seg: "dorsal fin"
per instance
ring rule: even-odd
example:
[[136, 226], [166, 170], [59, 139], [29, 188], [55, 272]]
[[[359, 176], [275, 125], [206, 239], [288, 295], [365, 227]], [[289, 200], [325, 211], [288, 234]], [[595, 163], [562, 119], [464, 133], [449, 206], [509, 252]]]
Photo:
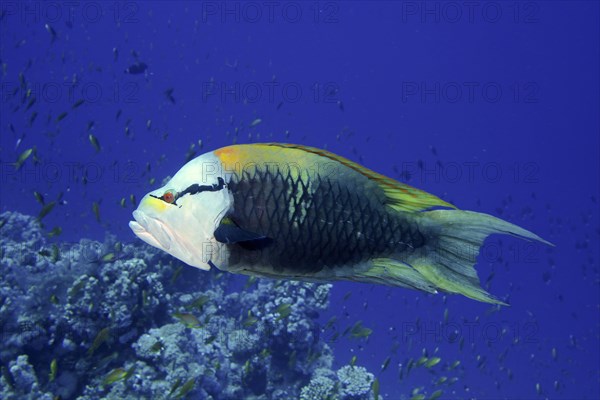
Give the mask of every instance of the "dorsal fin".
[[349, 168], [365, 176], [379, 185], [385, 193], [388, 205], [398, 211], [411, 212], [415, 212], [424, 211], [432, 208], [439, 207], [457, 209], [457, 207], [443, 200], [436, 196], [395, 180], [373, 171], [357, 163], [351, 161], [345, 158], [324, 150], [312, 147], [292, 144], [272, 143], [266, 143], [263, 145], [297, 149], [321, 156], [336, 161]]

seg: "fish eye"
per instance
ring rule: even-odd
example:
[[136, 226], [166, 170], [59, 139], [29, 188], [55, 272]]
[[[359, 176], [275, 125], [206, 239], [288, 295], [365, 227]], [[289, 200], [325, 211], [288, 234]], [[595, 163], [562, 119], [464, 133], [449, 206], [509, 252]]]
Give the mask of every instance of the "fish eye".
[[170, 204], [174, 203], [175, 199], [175, 196], [172, 190], [168, 190], [163, 194], [162, 199], [162, 200]]

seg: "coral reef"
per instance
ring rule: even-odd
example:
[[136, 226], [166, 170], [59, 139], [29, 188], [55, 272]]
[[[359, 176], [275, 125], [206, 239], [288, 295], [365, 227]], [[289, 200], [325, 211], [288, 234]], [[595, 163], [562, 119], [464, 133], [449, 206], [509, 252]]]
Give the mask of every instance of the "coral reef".
[[375, 376], [362, 367], [346, 365], [341, 368], [335, 373], [327, 368], [321, 368], [314, 371], [313, 376], [309, 384], [302, 388], [300, 394], [300, 400], [310, 400], [314, 399], [333, 400], [369, 400], [374, 398], [371, 389]]
[[368, 398], [374, 378], [373, 374], [369, 373], [364, 367], [354, 366], [347, 365], [341, 368], [337, 371], [337, 376], [341, 384], [342, 399], [355, 400], [364, 399]]
[[35, 218], [5, 211], [0, 217], [0, 273], [0, 321], [3, 337], [0, 353], [0, 397], [4, 399], [95, 399], [150, 398], [241, 399], [315, 399], [364, 400], [373, 398], [371, 387], [374, 377], [360, 366], [345, 366], [334, 372], [332, 351], [321, 337], [317, 319], [319, 312], [328, 306], [330, 285], [249, 278], [245, 284], [240, 279], [218, 271], [204, 272], [185, 266], [173, 258], [142, 243], [122, 244], [108, 234], [103, 244], [85, 239], [73, 244], [47, 242]]

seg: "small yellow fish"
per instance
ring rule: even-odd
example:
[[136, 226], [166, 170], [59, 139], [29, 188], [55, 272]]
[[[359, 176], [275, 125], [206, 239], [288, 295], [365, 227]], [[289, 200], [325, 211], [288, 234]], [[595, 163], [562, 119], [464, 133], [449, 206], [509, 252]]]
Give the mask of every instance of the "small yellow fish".
[[391, 360], [391, 358], [389, 355], [384, 361], [381, 367], [381, 371], [379, 372], [384, 372], [388, 367]]
[[57, 245], [56, 244], [52, 244], [52, 255], [51, 259], [53, 263], [55, 263], [59, 260], [60, 256], [59, 249]]
[[82, 105], [83, 105], [85, 101], [84, 99], [80, 99], [78, 100], [72, 105], [72, 109], [76, 109]]
[[92, 356], [95, 351], [104, 343], [107, 342], [110, 337], [110, 327], [106, 327], [99, 331], [99, 332], [95, 338], [91, 346], [88, 350], [88, 356]]
[[52, 382], [54, 381], [57, 375], [58, 366], [56, 358], [51, 361], [50, 368], [49, 381]]
[[438, 389], [430, 395], [429, 400], [435, 400], [441, 397], [443, 393], [443, 390], [439, 389]]
[[279, 314], [279, 315], [277, 319], [278, 320], [284, 319], [290, 316], [292, 311], [291, 309], [291, 305], [286, 303], [283, 303], [279, 305], [275, 311], [275, 312]]
[[30, 116], [30, 117], [28, 121], [28, 126], [31, 127], [35, 121], [38, 115], [38, 112], [34, 111]]
[[115, 261], [116, 260], [116, 256], [115, 253], [109, 252], [101, 257], [100, 261], [103, 263], [110, 263]]
[[14, 164], [16, 170], [18, 171], [23, 165], [26, 160], [30, 157], [34, 150], [33, 148], [29, 148], [21, 153], [18, 158], [16, 162]]
[[337, 316], [333, 315], [326, 323], [323, 329], [326, 330], [331, 329], [334, 325], [337, 320]]
[[417, 358], [416, 364], [417, 366], [421, 366], [425, 364], [427, 362], [428, 358], [425, 356], [421, 356], [418, 360]]
[[249, 125], [249, 127], [254, 127], [258, 125], [262, 122], [262, 119], [258, 118], [254, 119]]
[[42, 206], [46, 203], [45, 202], [44, 198], [42, 194], [36, 191], [34, 191], [33, 194], [37, 202], [41, 204]]
[[66, 112], [62, 112], [64, 113], [59, 114], [56, 120], [58, 122], [62, 121], [63, 119], [67, 117], [68, 113]]
[[99, 203], [97, 202], [93, 202], [92, 205], [92, 210], [94, 214], [97, 221], [97, 222], [101, 222], [100, 220], [100, 216]]
[[199, 328], [201, 324], [199, 320], [193, 314], [185, 313], [176, 313], [172, 315], [186, 326], [186, 327], [191, 328]]
[[58, 226], [54, 228], [49, 232], [48, 233], [48, 237], [52, 237], [59, 236], [62, 232], [62, 228]]
[[379, 380], [376, 378], [373, 382], [371, 387], [373, 394], [373, 398], [376, 400], [380, 399], [379, 398], [380, 388]]
[[51, 39], [53, 43], [57, 36], [57, 35], [55, 30], [47, 23], [45, 24], [45, 28], [51, 36]]
[[244, 290], [245, 290], [249, 288], [254, 285], [257, 281], [257, 277], [255, 276], [249, 276], [244, 286]]
[[184, 397], [186, 395], [194, 388], [196, 380], [197, 379], [193, 378], [189, 380], [182, 386], [181, 387], [179, 391], [175, 397], [176, 399], [180, 399]]
[[97, 137], [91, 133], [88, 136], [90, 142], [96, 151], [96, 152], [100, 152], [101, 148], [99, 141]]
[[132, 375], [134, 371], [134, 367], [133, 367], [128, 370], [126, 370], [122, 368], [118, 368], [114, 369], [107, 374], [103, 382], [104, 385], [110, 385], [118, 381], [127, 379]]
[[45, 204], [38, 215], [37, 219], [41, 221], [42, 219], [50, 213], [55, 206], [56, 205], [56, 201], [52, 201], [52, 202]]
[[192, 309], [197, 309], [201, 311], [204, 305], [210, 301], [210, 297], [209, 297], [205, 295], [201, 295], [189, 305], [185, 308]]
[[157, 340], [150, 348], [150, 351], [155, 352], [153, 353], [159, 352], [164, 349], [162, 342]]
[[183, 269], [183, 266], [181, 265], [177, 267], [177, 268], [174, 272], [172, 278], [171, 276], [170, 284], [172, 285], [177, 281], [180, 276]]
[[243, 322], [244, 327], [248, 328], [248, 327], [252, 326], [258, 322], [259, 321], [258, 318], [255, 317], [249, 309], [246, 319]]
[[171, 387], [171, 389], [167, 397], [170, 397], [181, 384], [182, 381], [181, 378], [178, 378]]
[[433, 357], [429, 359], [428, 359], [424, 366], [427, 368], [431, 368], [436, 365], [441, 361], [441, 358], [439, 357]]
[[362, 321], [357, 321], [351, 328], [349, 332], [350, 332], [350, 337], [358, 339], [363, 338], [367, 338], [373, 333], [372, 329], [365, 327], [362, 325]]
[[541, 385], [539, 382], [535, 384], [536, 391], [538, 395], [541, 395], [543, 392], [541, 386]]

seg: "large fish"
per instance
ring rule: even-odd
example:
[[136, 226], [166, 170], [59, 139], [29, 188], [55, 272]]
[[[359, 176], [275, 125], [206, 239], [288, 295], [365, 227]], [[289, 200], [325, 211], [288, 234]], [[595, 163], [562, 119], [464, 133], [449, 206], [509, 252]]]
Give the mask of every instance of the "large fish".
[[345, 280], [400, 286], [435, 293], [439, 290], [459, 294], [484, 302], [502, 303], [481, 288], [474, 263], [485, 238], [494, 233], [506, 234], [551, 245], [535, 234], [490, 215], [461, 210], [435, 196], [384, 176], [327, 151], [298, 145], [270, 143], [228, 146], [202, 155], [186, 163], [165, 186], [144, 196], [129, 225], [136, 235], [149, 244], [165, 251], [189, 265], [206, 270], [212, 268], [249, 275], [323, 282]]

